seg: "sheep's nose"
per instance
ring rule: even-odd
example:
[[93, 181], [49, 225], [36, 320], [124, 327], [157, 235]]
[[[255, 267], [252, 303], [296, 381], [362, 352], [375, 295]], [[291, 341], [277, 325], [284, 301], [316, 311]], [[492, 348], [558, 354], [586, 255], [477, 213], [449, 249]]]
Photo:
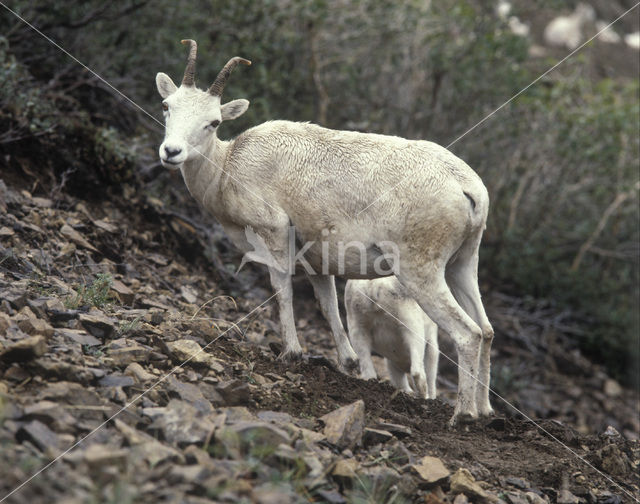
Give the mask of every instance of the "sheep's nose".
[[182, 149], [180, 148], [174, 148], [169, 146], [165, 146], [164, 149], [166, 153], [168, 158], [174, 157], [175, 156], [181, 153]]

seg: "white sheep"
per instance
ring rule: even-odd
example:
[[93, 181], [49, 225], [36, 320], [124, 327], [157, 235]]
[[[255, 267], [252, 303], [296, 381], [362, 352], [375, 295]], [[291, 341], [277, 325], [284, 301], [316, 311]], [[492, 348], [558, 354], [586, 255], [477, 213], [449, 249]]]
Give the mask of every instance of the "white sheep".
[[583, 3], [579, 3], [572, 14], [565, 16], [560, 16], [552, 20], [546, 27], [544, 31], [544, 40], [549, 45], [559, 47], [566, 47], [571, 50], [575, 49], [580, 45], [583, 40], [583, 30], [586, 24], [595, 20], [595, 12], [592, 6]]
[[605, 43], [616, 44], [621, 42], [621, 37], [607, 22], [602, 20], [598, 20], [595, 24], [595, 27], [598, 33], [598, 40]]
[[371, 355], [373, 351], [385, 358], [391, 382], [395, 387], [407, 393], [414, 392], [427, 399], [436, 399], [436, 378], [439, 354], [437, 334], [438, 330], [437, 325], [428, 317], [395, 276], [369, 280], [348, 280], [345, 289], [345, 303], [349, 338], [359, 358], [362, 379], [377, 378]]
[[[482, 304], [477, 279], [478, 250], [488, 214], [489, 196], [480, 178], [468, 165], [441, 146], [425, 141], [413, 141], [391, 136], [325, 129], [313, 124], [284, 121], [268, 122], [249, 129], [231, 141], [221, 141], [215, 132], [222, 121], [235, 119], [246, 111], [250, 102], [241, 98], [221, 105], [221, 95], [228, 76], [238, 63], [250, 63], [238, 56], [226, 63], [207, 92], [194, 87], [196, 42], [183, 41], [191, 46], [181, 87], [177, 87], [166, 73], [157, 73], [156, 84], [162, 98], [167, 131], [159, 152], [164, 167], [179, 169], [192, 196], [217, 218], [236, 246], [245, 251], [251, 250], [246, 231], [252, 230], [253, 242], [269, 253], [268, 268], [278, 304], [284, 344], [281, 359], [295, 358], [303, 352], [296, 335], [292, 304], [292, 265], [304, 253], [304, 265], [336, 342], [339, 365], [345, 370], [356, 370], [359, 362], [341, 323], [333, 274], [339, 274], [347, 278], [374, 278], [395, 272], [402, 285], [436, 324], [452, 337], [457, 349], [459, 365], [458, 396], [452, 422], [493, 413], [488, 397], [489, 355], [493, 331]], [[291, 226], [303, 247], [297, 253], [292, 245]]]
[[624, 40], [627, 46], [635, 50], [640, 50], [640, 32], [635, 32], [624, 35]]
[[495, 11], [498, 17], [507, 23], [512, 33], [521, 37], [528, 37], [530, 32], [530, 28], [528, 24], [524, 23], [516, 16], [510, 15], [512, 8], [511, 3], [505, 0], [500, 0], [495, 7]]

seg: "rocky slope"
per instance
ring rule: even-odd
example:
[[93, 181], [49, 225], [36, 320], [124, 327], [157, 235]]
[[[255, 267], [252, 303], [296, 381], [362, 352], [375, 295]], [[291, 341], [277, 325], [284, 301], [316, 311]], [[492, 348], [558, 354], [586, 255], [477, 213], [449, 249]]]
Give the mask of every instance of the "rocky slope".
[[127, 185], [119, 199], [86, 201], [60, 191], [50, 200], [20, 171], [6, 171], [0, 189], [0, 499], [45, 467], [40, 473], [5, 499], [7, 503], [246, 502], [405, 502], [608, 503], [629, 502], [640, 497], [637, 397], [583, 358], [571, 345], [571, 314], [557, 313], [552, 306], [493, 293], [485, 298], [497, 335], [494, 354], [494, 388], [509, 402], [537, 421], [535, 425], [494, 396], [497, 417], [453, 430], [447, 426], [455, 391], [455, 367], [442, 359], [439, 400], [426, 401], [395, 392], [385, 381], [364, 381], [337, 372], [330, 335], [303, 280], [296, 282], [297, 327], [310, 355], [301, 362], [285, 364], [274, 359], [279, 340], [277, 318], [263, 270], [252, 266], [234, 278], [238, 257], [219, 232], [184, 198], [180, 210]]

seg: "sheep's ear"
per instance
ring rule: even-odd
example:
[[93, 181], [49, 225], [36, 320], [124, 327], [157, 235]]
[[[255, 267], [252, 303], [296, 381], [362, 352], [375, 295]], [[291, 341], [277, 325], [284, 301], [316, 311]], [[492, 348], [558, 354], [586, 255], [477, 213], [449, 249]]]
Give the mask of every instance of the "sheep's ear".
[[245, 99], [238, 99], [227, 103], [221, 106], [221, 112], [222, 120], [230, 120], [235, 119], [243, 114], [247, 110], [249, 105], [249, 101]]
[[159, 93], [163, 99], [166, 98], [172, 94], [178, 89], [170, 77], [166, 73], [159, 72], [156, 76], [156, 85]]

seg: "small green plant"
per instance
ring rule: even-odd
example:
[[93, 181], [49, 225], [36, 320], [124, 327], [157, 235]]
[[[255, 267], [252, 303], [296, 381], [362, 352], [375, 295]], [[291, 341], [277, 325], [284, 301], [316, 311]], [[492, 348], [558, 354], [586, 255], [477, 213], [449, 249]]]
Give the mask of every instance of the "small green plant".
[[110, 274], [107, 273], [103, 274], [98, 274], [89, 287], [83, 285], [79, 288], [74, 296], [70, 296], [66, 298], [64, 303], [66, 308], [75, 309], [81, 306], [94, 306], [100, 309], [110, 303], [113, 299], [110, 293], [110, 289], [112, 285], [113, 280]]
[[516, 394], [524, 388], [525, 384], [522, 380], [517, 379], [517, 373], [507, 364], [500, 366], [496, 366], [493, 370], [491, 378], [491, 388], [501, 395], [505, 395]]
[[377, 480], [367, 477], [359, 477], [354, 482], [353, 489], [346, 494], [346, 499], [349, 504], [404, 504], [410, 502], [397, 490], [390, 479]]
[[141, 318], [143, 317], [139, 316], [130, 321], [121, 321], [117, 330], [117, 335], [122, 336], [134, 331], [137, 330], [140, 325]]

